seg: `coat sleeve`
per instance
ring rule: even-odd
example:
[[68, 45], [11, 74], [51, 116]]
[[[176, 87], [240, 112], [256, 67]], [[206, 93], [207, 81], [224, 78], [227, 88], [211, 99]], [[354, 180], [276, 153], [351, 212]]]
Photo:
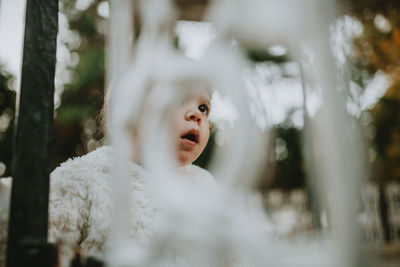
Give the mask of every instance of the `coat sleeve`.
[[49, 219], [48, 242], [56, 242], [59, 238], [71, 244], [80, 244], [86, 236], [89, 207], [87, 199], [87, 182], [81, 174], [76, 169], [75, 170], [73, 164], [67, 163], [55, 169], [50, 177], [49, 211]]
[[[60, 238], [71, 244], [78, 244], [83, 241], [86, 236], [87, 228], [87, 223], [89, 211], [89, 205], [87, 199], [87, 179], [85, 173], [82, 173], [82, 169], [76, 168], [74, 162], [70, 161], [55, 169], [50, 176], [49, 209], [48, 241], [54, 243]], [[7, 242], [8, 222], [9, 210], [12, 182], [12, 178], [0, 178], [0, 267], [5, 266], [6, 246]]]

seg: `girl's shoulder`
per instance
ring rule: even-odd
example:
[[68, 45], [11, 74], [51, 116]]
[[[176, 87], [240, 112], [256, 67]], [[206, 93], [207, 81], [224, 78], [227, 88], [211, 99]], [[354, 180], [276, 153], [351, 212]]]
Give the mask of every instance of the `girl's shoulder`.
[[109, 186], [108, 181], [110, 170], [111, 152], [109, 147], [103, 146], [83, 156], [70, 159], [66, 161], [56, 168], [50, 175], [50, 198], [63, 197], [69, 194], [77, 194], [81, 197], [86, 198], [90, 187], [90, 191], [98, 191], [103, 188], [107, 189]]
[[76, 157], [69, 159], [56, 168], [51, 174], [51, 180], [65, 179], [74, 178], [78, 180], [82, 180], [91, 177], [96, 177], [109, 174], [110, 170], [111, 148], [107, 146], [103, 146], [85, 155], [80, 157]]
[[[96, 187], [100, 187], [107, 191], [110, 187], [110, 183], [113, 158], [112, 146], [103, 146], [83, 156], [71, 158], [60, 165], [50, 174], [50, 185], [60, 187], [70, 184], [75, 184], [92, 188]], [[144, 170], [144, 168], [134, 163], [129, 164], [130, 182], [141, 182], [148, 176], [148, 172]]]

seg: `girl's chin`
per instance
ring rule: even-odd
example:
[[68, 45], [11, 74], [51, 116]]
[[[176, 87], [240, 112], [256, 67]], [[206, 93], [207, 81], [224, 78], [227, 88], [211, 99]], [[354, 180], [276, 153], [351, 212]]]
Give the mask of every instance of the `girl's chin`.
[[192, 163], [195, 159], [192, 154], [189, 153], [185, 151], [185, 152], [180, 153], [180, 155], [178, 157], [178, 162], [179, 166], [184, 166]]

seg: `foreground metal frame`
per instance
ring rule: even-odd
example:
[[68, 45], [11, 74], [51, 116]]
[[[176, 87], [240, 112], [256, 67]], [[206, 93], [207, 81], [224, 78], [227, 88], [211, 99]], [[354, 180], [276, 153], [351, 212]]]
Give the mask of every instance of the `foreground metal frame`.
[[58, 27], [58, 0], [27, 0], [26, 16], [21, 87], [18, 115], [18, 121], [15, 139], [13, 173], [13, 180], [8, 237], [7, 262], [7, 267], [38, 266], [53, 266], [55, 254], [51, 246], [47, 244], [49, 183], [51, 144], [53, 137], [54, 89], [54, 83], [56, 56], [56, 43]]

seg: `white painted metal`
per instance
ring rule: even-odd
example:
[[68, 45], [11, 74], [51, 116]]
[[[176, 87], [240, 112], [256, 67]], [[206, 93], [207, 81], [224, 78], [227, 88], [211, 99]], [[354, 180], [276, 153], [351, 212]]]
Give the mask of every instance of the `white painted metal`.
[[[329, 26], [335, 16], [335, 1], [299, 0], [274, 1], [260, 0], [213, 1], [207, 18], [220, 29], [220, 33], [200, 61], [187, 60], [173, 50], [168, 41], [168, 31], [175, 20], [174, 8], [169, 1], [155, 0], [133, 1], [143, 16], [143, 25], [141, 35], [135, 47], [135, 58], [130, 62], [133, 47], [127, 47], [132, 30], [123, 23], [131, 20], [131, 2], [124, 0], [115, 0], [111, 2], [108, 80], [113, 79], [110, 140], [115, 150], [114, 174], [115, 178], [115, 207], [114, 222], [109, 244], [110, 250], [108, 260], [109, 266], [223, 266], [232, 254], [237, 254], [245, 266], [338, 266], [349, 267], [358, 265], [358, 238], [355, 221], [355, 201], [361, 176], [354, 133], [346, 130], [351, 128], [350, 120], [338, 95], [336, 79], [337, 73], [333, 60], [330, 55]], [[323, 105], [318, 116], [311, 120], [309, 132], [314, 158], [313, 163], [318, 183], [315, 187], [327, 197], [320, 200], [329, 208], [331, 228], [328, 235], [296, 244], [289, 244], [275, 239], [266, 226], [268, 221], [259, 214], [260, 208], [249, 199], [250, 188], [254, 181], [266, 144], [261, 138], [251, 117], [241, 75], [246, 63], [241, 53], [231, 43], [232, 37], [248, 45], [261, 47], [268, 43], [285, 43], [290, 49], [291, 55], [299, 61], [305, 60], [303, 47], [307, 47], [314, 54], [313, 69], [306, 69], [306, 83], [322, 87]], [[175, 163], [170, 157], [172, 150], [167, 141], [169, 135], [167, 122], [170, 115], [169, 106], [187, 90], [176, 85], [181, 79], [203, 82], [221, 93], [230, 95], [238, 111], [238, 118], [231, 142], [216, 152], [213, 158], [212, 171], [223, 184], [218, 192], [185, 191], [175, 179], [174, 167]], [[128, 194], [126, 187], [127, 167], [132, 156], [132, 138], [126, 128], [138, 126], [143, 102], [149, 98], [149, 86], [157, 97], [153, 99], [154, 108], [146, 115], [148, 123], [141, 125], [144, 129], [142, 153], [144, 166], [153, 174], [154, 192], [160, 204], [163, 226], [159, 231], [159, 235], [144, 248], [125, 238]], [[171, 248], [184, 248], [186, 263], [175, 262], [171, 265], [165, 261], [165, 255], [171, 252]]]

